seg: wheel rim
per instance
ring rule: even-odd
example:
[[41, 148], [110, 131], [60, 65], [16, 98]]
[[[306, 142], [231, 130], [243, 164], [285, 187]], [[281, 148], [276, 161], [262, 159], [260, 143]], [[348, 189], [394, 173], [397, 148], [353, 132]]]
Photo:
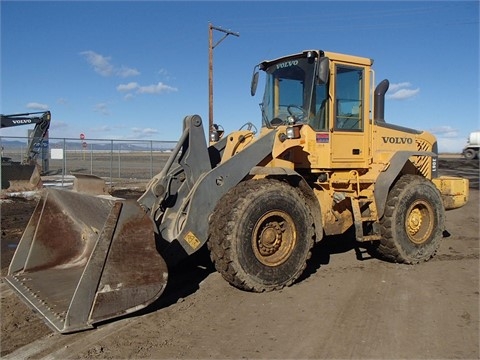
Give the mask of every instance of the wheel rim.
[[290, 256], [295, 246], [297, 239], [294, 222], [292, 218], [286, 213], [282, 211], [271, 211], [262, 216], [255, 225], [252, 238], [252, 248], [257, 259], [263, 264], [270, 267], [278, 266], [286, 261]]
[[434, 213], [433, 209], [430, 204], [424, 201], [416, 200], [410, 207], [408, 211], [405, 225], [407, 234], [411, 242], [417, 244], [421, 244], [425, 242], [429, 239], [431, 234], [433, 230], [434, 220]]

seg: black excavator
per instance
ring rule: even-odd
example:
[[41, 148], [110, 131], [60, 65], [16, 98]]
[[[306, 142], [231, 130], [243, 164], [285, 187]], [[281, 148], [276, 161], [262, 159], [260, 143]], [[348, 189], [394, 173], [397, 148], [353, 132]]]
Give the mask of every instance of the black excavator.
[[14, 161], [8, 157], [1, 156], [1, 189], [5, 191], [34, 190], [42, 187], [41, 176], [41, 168], [37, 161], [39, 153], [39, 144], [41, 145], [46, 137], [50, 126], [51, 116], [51, 111], [24, 113], [21, 114], [1, 115], [1, 128], [36, 124], [29, 137], [27, 150], [22, 161]]

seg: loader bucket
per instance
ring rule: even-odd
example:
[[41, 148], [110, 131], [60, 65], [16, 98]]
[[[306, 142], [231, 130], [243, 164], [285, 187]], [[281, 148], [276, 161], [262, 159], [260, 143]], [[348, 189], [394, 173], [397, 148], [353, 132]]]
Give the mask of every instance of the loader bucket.
[[17, 163], [13, 163], [11, 164], [2, 164], [1, 169], [1, 189], [7, 192], [30, 191], [40, 189], [43, 185], [41, 179], [40, 172], [37, 165], [29, 165]]
[[108, 193], [105, 182], [102, 178], [93, 175], [78, 173], [70, 173], [75, 176], [73, 186], [73, 191], [95, 195], [107, 195]]
[[38, 312], [51, 327], [64, 334], [90, 328], [97, 322], [117, 317], [142, 309], [159, 297], [167, 285], [167, 265], [156, 249], [153, 222], [135, 201], [103, 196], [96, 196], [58, 189], [44, 189], [42, 196], [26, 228], [11, 262], [6, 280], [29, 306]]

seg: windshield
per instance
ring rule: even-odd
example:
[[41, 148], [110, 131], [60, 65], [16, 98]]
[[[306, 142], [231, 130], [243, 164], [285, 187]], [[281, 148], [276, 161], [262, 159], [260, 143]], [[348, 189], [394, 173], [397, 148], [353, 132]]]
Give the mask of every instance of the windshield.
[[[324, 127], [325, 119], [321, 120], [320, 115], [322, 112], [324, 118], [326, 103], [325, 99], [327, 94], [325, 85], [315, 85], [315, 71], [316, 65], [315, 58], [310, 58], [303, 57], [299, 58], [290, 58], [273, 64], [265, 69], [266, 75], [266, 84], [262, 107], [263, 117], [268, 127], [301, 122], [310, 124], [314, 129], [319, 130]], [[323, 124], [319, 123], [323, 120]]]

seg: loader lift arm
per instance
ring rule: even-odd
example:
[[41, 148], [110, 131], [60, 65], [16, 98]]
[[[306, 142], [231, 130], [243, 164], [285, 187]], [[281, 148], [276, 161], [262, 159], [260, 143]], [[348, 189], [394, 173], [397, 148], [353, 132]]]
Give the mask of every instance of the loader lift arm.
[[5, 115], [1, 114], [1, 128], [35, 124], [35, 126], [32, 134], [29, 138], [28, 147], [26, 154], [22, 162], [23, 165], [30, 165], [34, 163], [38, 155], [38, 152], [35, 148], [37, 144], [42, 142], [46, 135], [50, 125], [51, 115], [50, 110], [45, 112], [39, 112]]
[[174, 245], [161, 252], [168, 263], [174, 263], [195, 252], [206, 243], [208, 235], [208, 219], [218, 201], [233, 187], [237, 185], [256, 166], [271, 153], [276, 131], [272, 130], [259, 138], [242, 151], [226, 161], [219, 163], [228, 141], [232, 141], [227, 137], [223, 138], [218, 142], [210, 146], [207, 145], [202, 119], [197, 114], [185, 117], [183, 127], [183, 134], [162, 171], [152, 179], [143, 195], [137, 200], [157, 225], [157, 231], [164, 243]]

